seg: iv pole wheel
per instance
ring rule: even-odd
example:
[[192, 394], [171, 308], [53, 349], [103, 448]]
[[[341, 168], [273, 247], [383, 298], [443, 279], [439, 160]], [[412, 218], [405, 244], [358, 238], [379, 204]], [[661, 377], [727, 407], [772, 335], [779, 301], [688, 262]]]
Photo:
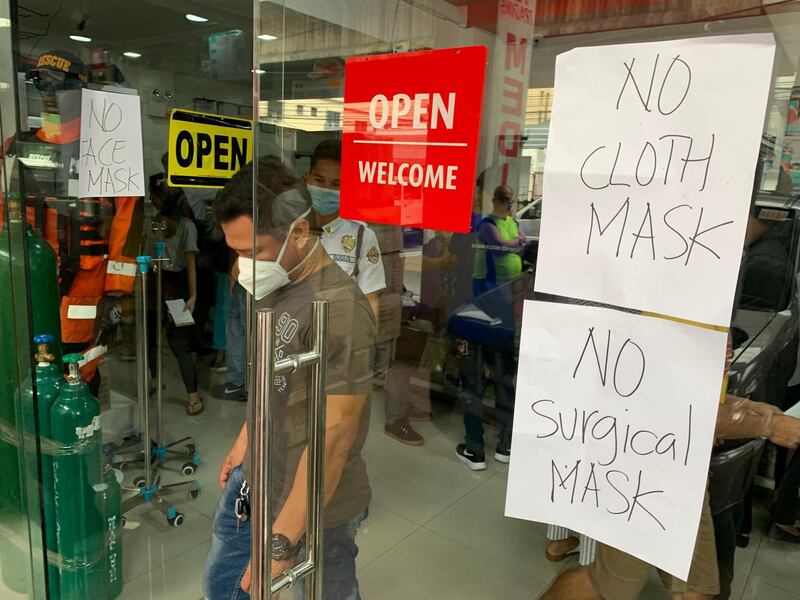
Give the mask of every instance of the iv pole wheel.
[[182, 466], [182, 474], [186, 476], [190, 476], [194, 474], [195, 472], [195, 467], [194, 463], [188, 462]]
[[196, 490], [191, 490], [190, 493], [191, 498], [195, 499], [199, 497], [201, 490], [199, 489], [194, 489]]
[[167, 519], [169, 526], [177, 528], [184, 524], [184, 516], [182, 513], [178, 513], [173, 517]]
[[137, 476], [133, 481], [134, 486], [137, 488], [142, 488], [146, 485], [146, 481], [144, 477], [142, 476]]
[[185, 453], [187, 457], [192, 458], [196, 453], [196, 446], [193, 444], [187, 444], [185, 447]]

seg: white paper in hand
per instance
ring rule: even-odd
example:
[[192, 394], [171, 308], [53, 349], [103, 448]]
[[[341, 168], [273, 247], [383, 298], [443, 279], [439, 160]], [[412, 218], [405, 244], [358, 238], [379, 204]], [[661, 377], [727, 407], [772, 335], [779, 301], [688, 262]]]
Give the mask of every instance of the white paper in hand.
[[182, 299], [178, 299], [174, 300], [165, 300], [170, 316], [177, 327], [182, 327], [196, 324], [190, 311], [186, 310], [186, 302]]

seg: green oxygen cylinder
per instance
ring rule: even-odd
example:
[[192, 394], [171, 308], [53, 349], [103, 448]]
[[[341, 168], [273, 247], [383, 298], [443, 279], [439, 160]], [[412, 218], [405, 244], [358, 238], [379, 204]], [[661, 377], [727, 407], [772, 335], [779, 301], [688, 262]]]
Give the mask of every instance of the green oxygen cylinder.
[[38, 429], [41, 442], [41, 479], [45, 536], [48, 555], [48, 597], [52, 600], [59, 600], [59, 572], [56, 560], [58, 555], [53, 480], [52, 448], [49, 443], [52, 433], [50, 423], [51, 409], [58, 397], [63, 379], [61, 370], [57, 365], [55, 356], [50, 353], [50, 346], [54, 341], [53, 335], [43, 333], [32, 338], [37, 347], [36, 360], [36, 396]]
[[[29, 273], [28, 283], [31, 301], [31, 315], [35, 332], [51, 332], [54, 338], [50, 347], [58, 360], [61, 355], [60, 296], [58, 287], [56, 255], [51, 246], [28, 224], [26, 228], [28, 269]], [[16, 390], [19, 386], [17, 368], [16, 345], [12, 342], [16, 338], [17, 324], [15, 314], [11, 272], [23, 266], [20, 253], [9, 253], [9, 247], [0, 243], [0, 341], [0, 390]], [[18, 452], [14, 438], [18, 437], [16, 405], [19, 394], [0, 394], [0, 482], [0, 511], [7, 510], [20, 512], [21, 489]], [[9, 206], [9, 217], [19, 224], [22, 218], [16, 201], [16, 208]], [[3, 236], [8, 236], [7, 223], [0, 228]]]
[[0, 238], [0, 341], [0, 380], [0, 421], [0, 483], [0, 515], [12, 514], [18, 517], [22, 514], [18, 444], [17, 402], [20, 394], [14, 392], [20, 388], [15, 341], [17, 324], [15, 319], [12, 280], [12, 256], [9, 254], [7, 224], [3, 226]]
[[80, 376], [79, 363], [83, 357], [79, 354], [71, 354], [64, 357], [64, 362], [69, 371], [66, 382], [61, 385], [61, 392], [51, 410], [51, 423], [52, 439], [56, 446], [53, 458], [53, 477], [58, 549], [60, 556], [60, 577], [59, 590], [61, 600], [104, 599], [106, 591], [104, 565], [104, 519], [97, 506], [94, 487], [102, 482], [102, 457], [99, 403]]
[[33, 332], [47, 332], [52, 334], [54, 339], [49, 347], [56, 358], [56, 364], [60, 364], [62, 352], [62, 345], [60, 311], [60, 297], [58, 281], [57, 260], [56, 254], [52, 247], [28, 224], [26, 232], [27, 242], [27, 251], [29, 274], [29, 287], [31, 303], [31, 315], [33, 326]]
[[99, 500], [104, 509], [105, 527], [106, 540], [105, 538], [106, 562], [105, 567], [108, 599], [112, 600], [121, 594], [123, 585], [122, 575], [122, 524], [121, 501], [121, 490], [122, 472], [107, 466], [103, 472], [104, 497]]

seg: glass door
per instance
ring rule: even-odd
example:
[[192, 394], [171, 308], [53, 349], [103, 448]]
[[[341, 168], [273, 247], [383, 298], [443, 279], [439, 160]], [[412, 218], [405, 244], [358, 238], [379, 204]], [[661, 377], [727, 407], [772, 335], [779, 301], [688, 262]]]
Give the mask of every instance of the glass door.
[[[31, 324], [37, 320], [30, 303], [30, 281], [36, 273], [35, 264], [24, 260], [28, 252], [35, 252], [37, 241], [25, 224], [16, 157], [5, 151], [0, 179], [0, 303], [0, 335], [3, 339], [0, 354], [0, 483], [0, 597], [12, 599], [34, 598], [43, 599], [47, 597], [44, 550], [45, 546], [42, 501], [39, 491], [40, 470], [36, 415], [33, 407], [35, 395], [30, 356], [33, 348]], [[8, 1], [0, 4], [0, 20], [4, 25], [0, 30], [0, 135], [6, 148], [13, 143], [19, 131], [16, 107], [15, 39], [12, 35], [13, 6]]]
[[[14, 0], [0, 7], [0, 130], [4, 142], [0, 261], [0, 598], [227, 599], [243, 588], [291, 598], [291, 581], [310, 598], [533, 598], [567, 568], [591, 562], [593, 544], [558, 528], [504, 517], [523, 303], [533, 295], [550, 124], [554, 106], [556, 57], [572, 48], [742, 33], [773, 33], [778, 47], [765, 118], [753, 221], [763, 227], [747, 246], [784, 264], [766, 295], [759, 266], [744, 273], [733, 329], [732, 393], [787, 409], [796, 403], [797, 146], [798, 11], [792, 2], [737, 2], [380, 0], [70, 1]], [[737, 598], [790, 597], [797, 587], [795, 558], [784, 541], [800, 537], [793, 523], [772, 522], [773, 487], [785, 514], [793, 514], [799, 460], [770, 447], [752, 480], [753, 531], [721, 510], [719, 572]], [[665, 597], [652, 578], [641, 597]], [[734, 553], [736, 533], [751, 549]], [[75, 409], [82, 420], [64, 420]]]
[[[220, 174], [230, 176], [254, 156], [252, 131], [220, 139], [220, 131], [239, 132], [252, 116], [252, 2], [158, 2], [33, 2], [11, 2], [0, 19], [3, 47], [0, 92], [4, 150], [1, 270], [3, 307], [2, 484], [0, 596], [48, 598], [199, 598], [203, 593], [203, 566], [211, 546], [213, 518], [219, 498], [219, 467], [244, 421], [244, 310], [226, 353], [230, 255], [212, 211]], [[183, 161], [204, 172], [172, 181], [169, 176]], [[195, 138], [173, 147], [172, 142], [191, 131]]]
[[[275, 310], [274, 361], [310, 347], [312, 322], [309, 301], [326, 298], [330, 312], [323, 531], [324, 542], [323, 596], [391, 599], [424, 597], [529, 598], [543, 592], [563, 569], [593, 561], [593, 541], [581, 537], [583, 552], [577, 557], [578, 537], [554, 527], [504, 517], [523, 299], [532, 298], [557, 56], [576, 47], [772, 31], [779, 49], [765, 121], [764, 178], [756, 182], [759, 207], [782, 204], [791, 185], [788, 136], [784, 112], [793, 112], [798, 55], [791, 33], [797, 12], [755, 3], [719, 3], [581, 2], [331, 1], [276, 0], [256, 3], [254, 116], [259, 149], [266, 149], [252, 168], [255, 242], [239, 254], [240, 280], [256, 297], [252, 311]], [[305, 558], [307, 427], [303, 374], [274, 377], [271, 451], [273, 547], [297, 556], [275, 561], [263, 573], [275, 577]], [[769, 583], [770, 561], [781, 551], [754, 531], [760, 559], [734, 552], [726, 537], [732, 525], [717, 515], [720, 532], [720, 581], [729, 597], [759, 597], [761, 588], [791, 590], [791, 578]], [[443, 223], [421, 206], [416, 187], [436, 186], [438, 175], [412, 166], [438, 163], [465, 167], [471, 204], [442, 203]], [[469, 165], [460, 159], [461, 148], [470, 146], [469, 129], [446, 134], [450, 92], [459, 89], [455, 113], [460, 120], [470, 81], [480, 93], [478, 152]], [[793, 332], [773, 357], [781, 391], [765, 392], [766, 371], [747, 384], [737, 377], [734, 394], [763, 389], [758, 400], [781, 405], [794, 357]], [[756, 367], [743, 339], [781, 311], [749, 321], [751, 310], [741, 305], [734, 320], [751, 333], [735, 338], [739, 374]], [[482, 66], [463, 73], [459, 59], [477, 45], [487, 53]], [[652, 580], [641, 597], [666, 597]], [[501, 233], [490, 243], [481, 231], [489, 226]], [[785, 240], [785, 256], [796, 255], [796, 241]], [[771, 503], [756, 486], [757, 506]], [[435, 50], [454, 50], [438, 63]], [[776, 166], [781, 145], [785, 168]], [[239, 232], [246, 247], [251, 230]], [[441, 161], [436, 148], [449, 150]]]

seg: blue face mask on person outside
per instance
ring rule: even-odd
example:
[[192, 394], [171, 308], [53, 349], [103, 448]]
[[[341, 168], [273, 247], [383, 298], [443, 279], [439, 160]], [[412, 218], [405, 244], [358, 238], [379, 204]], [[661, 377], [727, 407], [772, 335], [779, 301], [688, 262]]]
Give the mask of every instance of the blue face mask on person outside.
[[326, 216], [336, 213], [339, 209], [340, 205], [340, 191], [320, 187], [308, 184], [307, 187], [310, 194], [313, 208], [321, 215]]

